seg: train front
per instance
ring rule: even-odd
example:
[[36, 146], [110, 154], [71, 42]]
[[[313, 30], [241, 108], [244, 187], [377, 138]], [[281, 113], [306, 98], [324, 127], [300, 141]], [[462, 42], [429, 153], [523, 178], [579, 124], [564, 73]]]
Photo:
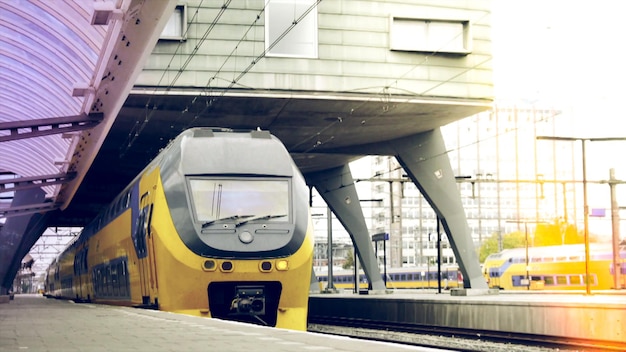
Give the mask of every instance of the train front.
[[312, 260], [313, 242], [308, 201], [308, 189], [302, 176], [282, 143], [266, 131], [238, 132], [221, 132], [209, 129], [193, 129], [182, 136], [171, 148], [179, 157], [165, 158], [161, 167], [162, 184], [173, 227], [179, 236], [180, 242], [168, 241], [168, 254], [157, 256], [160, 305], [162, 309], [305, 331]]

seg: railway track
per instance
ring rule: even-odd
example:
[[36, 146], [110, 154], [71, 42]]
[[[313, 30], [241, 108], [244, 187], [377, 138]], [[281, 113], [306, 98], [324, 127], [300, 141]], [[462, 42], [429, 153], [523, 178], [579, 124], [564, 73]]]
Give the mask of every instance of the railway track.
[[573, 340], [551, 336], [544, 336], [492, 331], [481, 331], [444, 327], [413, 325], [340, 318], [330, 318], [318, 319], [309, 319], [308, 331], [389, 342], [393, 342], [417, 346], [446, 349], [460, 351], [498, 351], [525, 352], [588, 351], [592, 352], [617, 351], [626, 351], [626, 343], [622, 344], [584, 339]]

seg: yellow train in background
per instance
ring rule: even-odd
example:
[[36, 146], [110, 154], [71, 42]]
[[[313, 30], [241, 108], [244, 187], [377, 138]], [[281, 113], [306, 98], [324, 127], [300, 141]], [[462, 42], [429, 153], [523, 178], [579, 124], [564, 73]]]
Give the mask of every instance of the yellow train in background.
[[[437, 266], [395, 268], [388, 268], [386, 271], [386, 281], [384, 270], [381, 274], [388, 289], [413, 289], [438, 288], [440, 284], [443, 289], [459, 288], [463, 288], [463, 277], [459, 269], [458, 265], [446, 265], [441, 267], [441, 277], [438, 276]], [[333, 270], [333, 284], [336, 289], [354, 289], [355, 274], [353, 270]], [[328, 272], [324, 271], [315, 274], [322, 290], [327, 288], [328, 284]], [[359, 275], [360, 289], [368, 289], [369, 284], [366, 275], [361, 271]]]
[[267, 131], [238, 132], [212, 128], [194, 128], [184, 132], [157, 156], [113, 202], [97, 216], [48, 268], [45, 289], [46, 296], [117, 305], [144, 307], [201, 316], [248, 322], [289, 329], [306, 330], [308, 299], [312, 264], [313, 241], [308, 201], [308, 187], [283, 144]]
[[[497, 288], [505, 290], [586, 290], [585, 248], [583, 244], [570, 245], [537, 247], [528, 247], [528, 261], [526, 256], [526, 248], [507, 249], [487, 257], [483, 266], [483, 274], [488, 283], [490, 288]], [[614, 277], [613, 253], [611, 244], [590, 243], [589, 274], [589, 285], [592, 290], [606, 290], [615, 288]], [[623, 246], [620, 251], [621, 262], [617, 266], [621, 274], [621, 287], [626, 287], [626, 251]]]

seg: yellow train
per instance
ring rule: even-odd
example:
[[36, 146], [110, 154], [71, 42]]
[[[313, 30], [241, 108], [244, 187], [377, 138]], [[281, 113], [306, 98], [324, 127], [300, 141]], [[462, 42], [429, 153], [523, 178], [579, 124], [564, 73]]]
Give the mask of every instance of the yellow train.
[[49, 267], [44, 288], [47, 296], [110, 304], [152, 308], [187, 314], [248, 322], [289, 329], [305, 330], [312, 263], [313, 241], [308, 201], [308, 187], [283, 144], [267, 131], [236, 132], [224, 129], [195, 128], [183, 132], [142, 171], [128, 187], [85, 228], [77, 239], [67, 247]]
[[[441, 278], [439, 278], [436, 265], [425, 267], [388, 268], [386, 274], [386, 280], [383, 272], [382, 276], [387, 288], [392, 289], [438, 288], [440, 281], [442, 289], [463, 288], [463, 277], [457, 265], [446, 265], [441, 267]], [[336, 289], [354, 289], [355, 274], [353, 270], [333, 270], [333, 284]], [[316, 274], [322, 290], [328, 286], [328, 274], [326, 271]], [[369, 284], [365, 275], [362, 271], [359, 276], [360, 285], [360, 289], [368, 289]]]
[[[526, 255], [526, 248], [507, 249], [486, 258], [483, 267], [483, 273], [490, 287], [508, 290], [586, 290], [585, 247], [581, 244], [571, 245], [536, 247], [528, 247], [528, 261]], [[590, 248], [589, 271], [589, 285], [591, 289], [599, 290], [615, 289], [612, 248], [610, 244], [591, 243]], [[622, 247], [620, 252], [621, 262], [618, 266], [621, 274], [621, 286], [626, 288], [626, 250]]]

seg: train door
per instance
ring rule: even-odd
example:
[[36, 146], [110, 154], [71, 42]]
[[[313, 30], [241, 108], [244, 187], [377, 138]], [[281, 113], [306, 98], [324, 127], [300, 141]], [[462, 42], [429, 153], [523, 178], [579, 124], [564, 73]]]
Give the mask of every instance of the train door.
[[89, 290], [87, 286], [89, 281], [88, 277], [87, 256], [88, 246], [80, 246], [75, 255], [74, 262], [74, 277], [76, 278], [76, 282], [74, 284], [75, 290], [75, 294], [77, 299], [83, 299], [90, 300]]
[[493, 268], [488, 268], [488, 273], [489, 279], [488, 286], [492, 288], [501, 288], [501, 279], [500, 268], [498, 267], [491, 267]]
[[152, 197], [150, 192], [145, 192], [140, 199], [139, 215], [137, 219], [136, 234], [136, 239], [135, 241], [139, 264], [141, 293], [142, 297], [142, 305], [149, 305], [147, 306], [157, 305], [157, 302], [152, 302], [151, 297], [156, 297], [156, 291], [158, 287], [158, 283], [156, 277], [156, 266], [154, 256], [154, 247], [150, 230], [153, 207]]

